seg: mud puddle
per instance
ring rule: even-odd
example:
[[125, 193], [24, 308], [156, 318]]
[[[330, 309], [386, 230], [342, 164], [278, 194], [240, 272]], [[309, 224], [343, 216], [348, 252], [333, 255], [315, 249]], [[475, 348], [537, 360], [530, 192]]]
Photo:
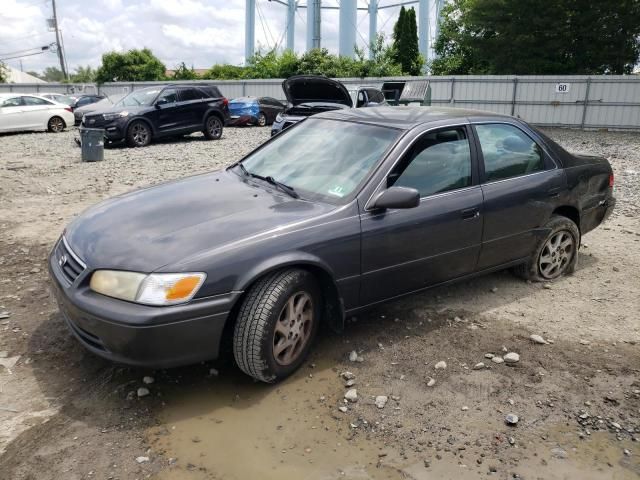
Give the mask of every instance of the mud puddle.
[[275, 386], [255, 382], [232, 369], [204, 383], [184, 388], [166, 389], [163, 397], [166, 404], [159, 414], [163, 426], [152, 429], [149, 435], [152, 448], [168, 459], [175, 459], [174, 465], [158, 475], [159, 479], [246, 479], [251, 478], [287, 480], [303, 478], [313, 480], [341, 478], [364, 479], [398, 479], [405, 478], [397, 468], [379, 464], [379, 453], [383, 445], [360, 436], [353, 436], [352, 428], [337, 409], [344, 392], [336, 378], [338, 373], [330, 368], [335, 362], [316, 360], [315, 369], [305, 366], [290, 379]]

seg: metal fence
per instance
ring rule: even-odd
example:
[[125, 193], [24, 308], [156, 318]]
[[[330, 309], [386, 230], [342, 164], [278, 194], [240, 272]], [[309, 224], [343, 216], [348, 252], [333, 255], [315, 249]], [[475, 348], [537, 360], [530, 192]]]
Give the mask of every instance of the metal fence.
[[[517, 116], [535, 125], [580, 128], [640, 129], [640, 76], [475, 76], [419, 77], [430, 81], [431, 105], [484, 110]], [[136, 89], [160, 84], [163, 82], [119, 82], [100, 85], [88, 84], [0, 84], [0, 93], [11, 92], [35, 93], [54, 92], [69, 93], [76, 92], [99, 92], [108, 95], [126, 93]], [[214, 82], [228, 98], [243, 96], [270, 96], [283, 100], [282, 79]], [[392, 78], [339, 79], [348, 86], [365, 85], [380, 87], [384, 81], [416, 80], [416, 77], [396, 77]]]

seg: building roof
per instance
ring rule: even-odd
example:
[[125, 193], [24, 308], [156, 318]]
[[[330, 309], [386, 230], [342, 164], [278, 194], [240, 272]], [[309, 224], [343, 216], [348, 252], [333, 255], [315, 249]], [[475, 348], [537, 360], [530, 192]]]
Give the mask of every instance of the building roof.
[[6, 66], [8, 75], [7, 76], [7, 83], [47, 83], [47, 82], [34, 76], [29, 74], [13, 68], [9, 66]]

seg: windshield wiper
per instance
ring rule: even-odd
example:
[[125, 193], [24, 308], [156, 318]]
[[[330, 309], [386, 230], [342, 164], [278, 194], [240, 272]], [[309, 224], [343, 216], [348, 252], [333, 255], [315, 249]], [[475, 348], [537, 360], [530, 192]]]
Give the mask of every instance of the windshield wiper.
[[285, 193], [296, 199], [299, 198], [299, 194], [295, 190], [294, 188], [290, 186], [278, 181], [271, 176], [262, 176], [248, 171], [242, 163], [238, 163], [237, 166], [239, 166], [243, 174], [246, 176], [264, 181], [278, 188]]

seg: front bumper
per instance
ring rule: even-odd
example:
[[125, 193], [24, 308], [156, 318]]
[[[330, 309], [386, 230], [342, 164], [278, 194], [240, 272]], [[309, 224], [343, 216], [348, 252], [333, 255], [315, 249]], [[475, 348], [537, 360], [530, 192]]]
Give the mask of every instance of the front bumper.
[[90, 272], [84, 271], [71, 285], [64, 276], [58, 264], [54, 249], [49, 258], [48, 264], [52, 287], [61, 313], [71, 332], [85, 348], [97, 355], [112, 361], [140, 367], [165, 368], [191, 364], [216, 358], [219, 353], [220, 341], [231, 306], [239, 294], [235, 293], [195, 300], [187, 304], [165, 307], [154, 307], [136, 304], [107, 297], [91, 291], [88, 286]]

